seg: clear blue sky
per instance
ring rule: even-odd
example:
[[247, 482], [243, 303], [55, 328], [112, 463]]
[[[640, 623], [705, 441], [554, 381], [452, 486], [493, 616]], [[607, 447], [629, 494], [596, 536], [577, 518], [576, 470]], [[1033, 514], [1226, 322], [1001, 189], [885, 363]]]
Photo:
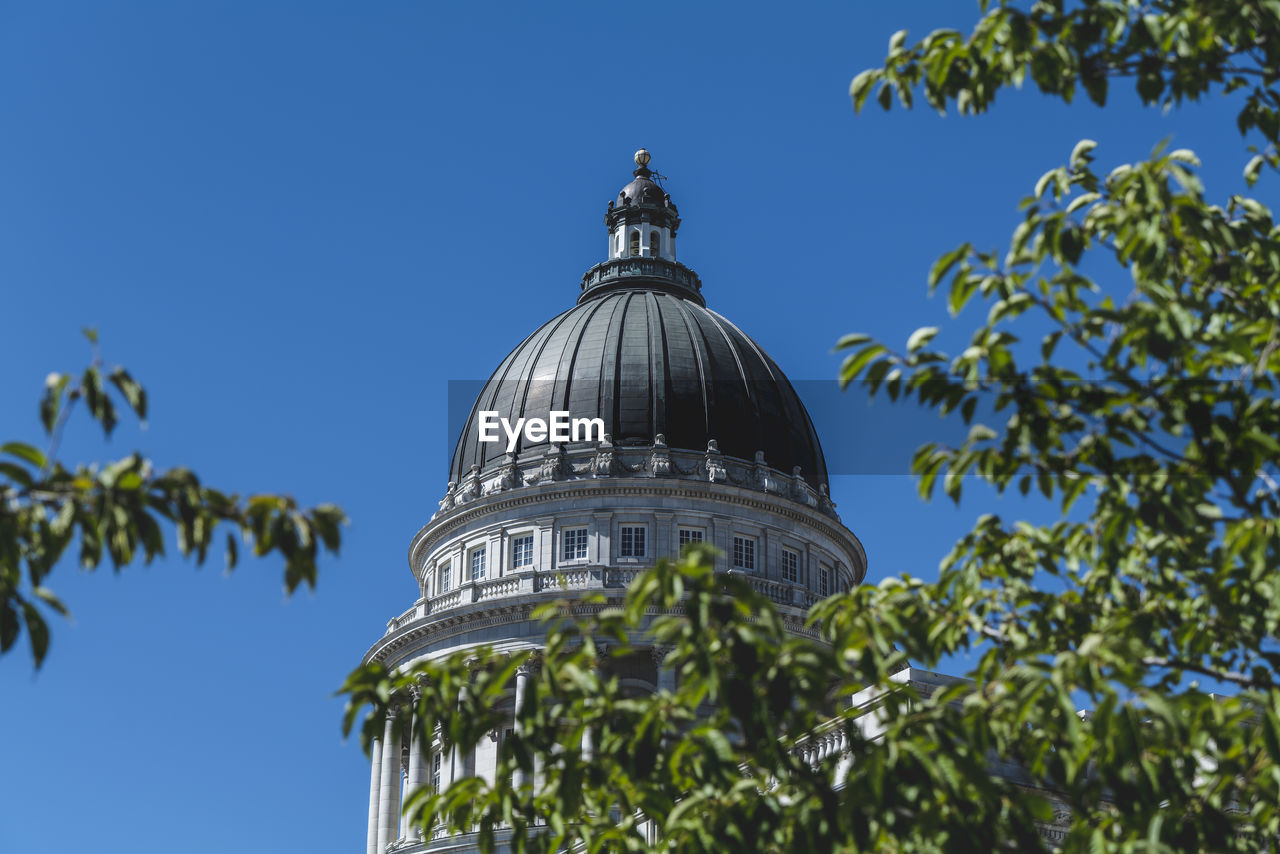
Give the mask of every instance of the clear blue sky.
[[[428, 518], [445, 486], [447, 380], [482, 378], [529, 332], [574, 301], [580, 274], [605, 254], [604, 205], [629, 178], [631, 152], [646, 145], [681, 209], [680, 258], [700, 273], [709, 305], [739, 323], [797, 381], [833, 378], [839, 364], [829, 347], [843, 332], [864, 331], [899, 343], [917, 326], [948, 323], [942, 302], [925, 299], [925, 275], [932, 258], [963, 240], [1002, 247], [1017, 220], [1017, 200], [1083, 136], [1098, 139], [1104, 166], [1140, 157], [1163, 137], [1202, 153], [1211, 194], [1238, 192], [1245, 149], [1220, 101], [1162, 116], [1121, 93], [1108, 110], [1048, 102], [1034, 92], [1004, 94], [992, 115], [964, 120], [927, 112], [853, 115], [846, 93], [851, 76], [880, 59], [893, 30], [969, 25], [977, 4], [934, 2], [830, 5], [320, 3], [8, 2], [0, 14], [0, 438], [38, 440], [36, 403], [46, 372], [79, 369], [89, 356], [78, 329], [97, 325], [107, 359], [127, 365], [151, 392], [154, 411], [145, 432], [127, 424], [105, 448], [83, 423], [67, 437], [69, 463], [143, 450], [160, 465], [188, 464], [212, 484], [241, 491], [290, 491], [305, 502], [338, 501], [352, 517], [341, 559], [324, 562], [317, 592], [284, 598], [278, 564], [248, 562], [232, 575], [171, 560], [115, 575], [61, 565], [50, 580], [74, 611], [74, 623], [55, 622], [47, 666], [35, 676], [25, 649], [0, 659], [0, 852], [354, 852], [364, 846], [368, 769], [357, 743], [340, 739], [337, 685], [416, 592], [405, 558], [410, 537]], [[870, 581], [906, 571], [930, 576], [949, 545], [992, 500], [920, 506], [909, 476], [838, 477], [833, 497], [870, 556]], [[878, 441], [874, 409], [856, 433], [869, 454], [906, 472], [910, 449]], [[956, 344], [978, 318], [970, 314], [939, 340]], [[825, 426], [827, 445], [848, 441]]]

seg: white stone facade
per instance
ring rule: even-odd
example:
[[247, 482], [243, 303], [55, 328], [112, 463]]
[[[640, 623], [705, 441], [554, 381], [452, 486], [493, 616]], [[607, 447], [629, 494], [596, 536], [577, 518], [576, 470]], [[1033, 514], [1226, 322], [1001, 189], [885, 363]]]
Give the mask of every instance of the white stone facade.
[[[860, 543], [834, 516], [801, 502], [744, 485], [636, 473], [558, 481], [492, 492], [438, 513], [413, 539], [408, 557], [422, 594], [410, 610], [389, 622], [386, 634], [365, 656], [394, 668], [482, 645], [513, 651], [538, 648], [543, 627], [530, 616], [539, 603], [579, 591], [612, 593], [620, 598], [628, 583], [659, 558], [679, 556], [681, 532], [713, 545], [722, 553], [716, 569], [737, 574], [778, 605], [793, 632], [811, 634], [803, 625], [806, 609], [825, 594], [860, 584], [867, 562]], [[371, 789], [369, 852], [425, 850], [426, 844], [396, 819], [403, 792], [428, 780], [418, 769], [431, 767], [437, 750], [408, 750], [385, 739], [373, 748], [381, 762]], [[441, 757], [441, 786], [460, 774], [492, 777], [498, 754], [498, 735], [471, 754]], [[657, 690], [666, 676], [655, 667], [633, 674], [637, 690]], [[463, 840], [438, 839], [430, 843], [431, 850], [468, 850]], [[470, 577], [474, 557], [483, 549], [484, 578]], [[519, 686], [515, 684], [511, 700], [513, 716]], [[727, 460], [728, 465], [749, 468], [745, 461]], [[581, 533], [585, 531], [585, 554], [580, 555]]]

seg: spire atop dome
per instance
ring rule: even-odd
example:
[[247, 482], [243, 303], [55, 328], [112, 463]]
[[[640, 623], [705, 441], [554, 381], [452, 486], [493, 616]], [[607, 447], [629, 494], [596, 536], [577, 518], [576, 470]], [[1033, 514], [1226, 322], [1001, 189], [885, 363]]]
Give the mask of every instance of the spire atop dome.
[[647, 149], [641, 148], [634, 153], [633, 180], [622, 188], [614, 201], [609, 203], [604, 222], [609, 229], [608, 260], [594, 267], [584, 276], [580, 301], [599, 293], [625, 288], [659, 290], [678, 293], [703, 305], [697, 274], [676, 261], [675, 237], [681, 221], [677, 207], [659, 181], [665, 178], [649, 167], [652, 157]]
[[638, 167], [633, 172], [633, 180], [621, 189], [615, 201], [610, 203], [605, 221], [610, 231], [609, 258], [640, 257], [655, 257], [675, 261], [675, 237], [680, 221], [677, 208], [664, 188], [653, 179], [663, 177], [650, 169], [651, 153], [642, 147], [634, 153], [634, 160]]

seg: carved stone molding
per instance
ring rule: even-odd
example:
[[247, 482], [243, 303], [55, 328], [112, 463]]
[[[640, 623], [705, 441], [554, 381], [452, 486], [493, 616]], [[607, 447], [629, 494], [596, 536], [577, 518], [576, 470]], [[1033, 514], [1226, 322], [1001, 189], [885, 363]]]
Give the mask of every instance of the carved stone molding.
[[616, 446], [607, 433], [603, 441], [570, 449], [554, 443], [539, 455], [507, 454], [484, 467], [474, 465], [458, 484], [451, 480], [432, 520], [441, 520], [477, 500], [535, 486], [567, 480], [634, 476], [648, 478], [686, 478], [721, 484], [731, 484], [774, 495], [805, 505], [837, 519], [834, 504], [823, 489], [816, 490], [806, 484], [797, 467], [789, 476], [767, 465], [762, 452], [756, 452], [753, 462], [725, 456], [714, 439], [709, 440], [705, 453], [670, 449], [663, 434], [657, 434], [648, 446]]
[[646, 476], [641, 479], [623, 476], [600, 479], [574, 479], [561, 481], [553, 491], [548, 491], [546, 484], [508, 491], [455, 507], [450, 513], [437, 515], [415, 535], [410, 548], [410, 565], [420, 566], [426, 554], [439, 542], [483, 516], [498, 515], [516, 519], [527, 508], [533, 508], [563, 499], [576, 498], [580, 490], [586, 489], [601, 497], [649, 497], [685, 501], [709, 498], [750, 511], [765, 511], [790, 523], [804, 525], [829, 539], [844, 544], [861, 565], [852, 578], [852, 583], [860, 583], [866, 560], [858, 539], [834, 517], [818, 512], [822, 497], [798, 475], [792, 477], [792, 493], [812, 494], [812, 503], [798, 500], [780, 501], [773, 495], [728, 484], [716, 484], [713, 495], [709, 494], [705, 477], [698, 477], [703, 483], [690, 482], [693, 478], [670, 478], [659, 481]]
[[654, 666], [659, 670], [663, 669], [663, 664], [666, 658], [675, 647], [664, 645], [655, 645], [650, 648], [650, 653]]

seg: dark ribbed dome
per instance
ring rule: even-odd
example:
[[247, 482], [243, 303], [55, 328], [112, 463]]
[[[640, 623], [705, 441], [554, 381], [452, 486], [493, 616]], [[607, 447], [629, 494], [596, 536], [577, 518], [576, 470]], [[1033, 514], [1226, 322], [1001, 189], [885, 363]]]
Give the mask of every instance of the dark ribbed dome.
[[[493, 411], [513, 424], [521, 417], [547, 418], [549, 410], [567, 410], [573, 418], [602, 418], [616, 445], [650, 445], [657, 434], [664, 434], [669, 448], [705, 452], [709, 440], [716, 440], [723, 454], [751, 461], [760, 450], [769, 466], [789, 474], [796, 465], [811, 486], [827, 485], [827, 471], [817, 435], [799, 397], [775, 363], [759, 346], [725, 318], [678, 294], [641, 287], [600, 292], [548, 322], [515, 348], [485, 385], [456, 444], [450, 479], [459, 483], [472, 466], [489, 467], [505, 456], [505, 442], [479, 442], [478, 412]], [[527, 444], [522, 440], [516, 454], [544, 453], [548, 443]]]

